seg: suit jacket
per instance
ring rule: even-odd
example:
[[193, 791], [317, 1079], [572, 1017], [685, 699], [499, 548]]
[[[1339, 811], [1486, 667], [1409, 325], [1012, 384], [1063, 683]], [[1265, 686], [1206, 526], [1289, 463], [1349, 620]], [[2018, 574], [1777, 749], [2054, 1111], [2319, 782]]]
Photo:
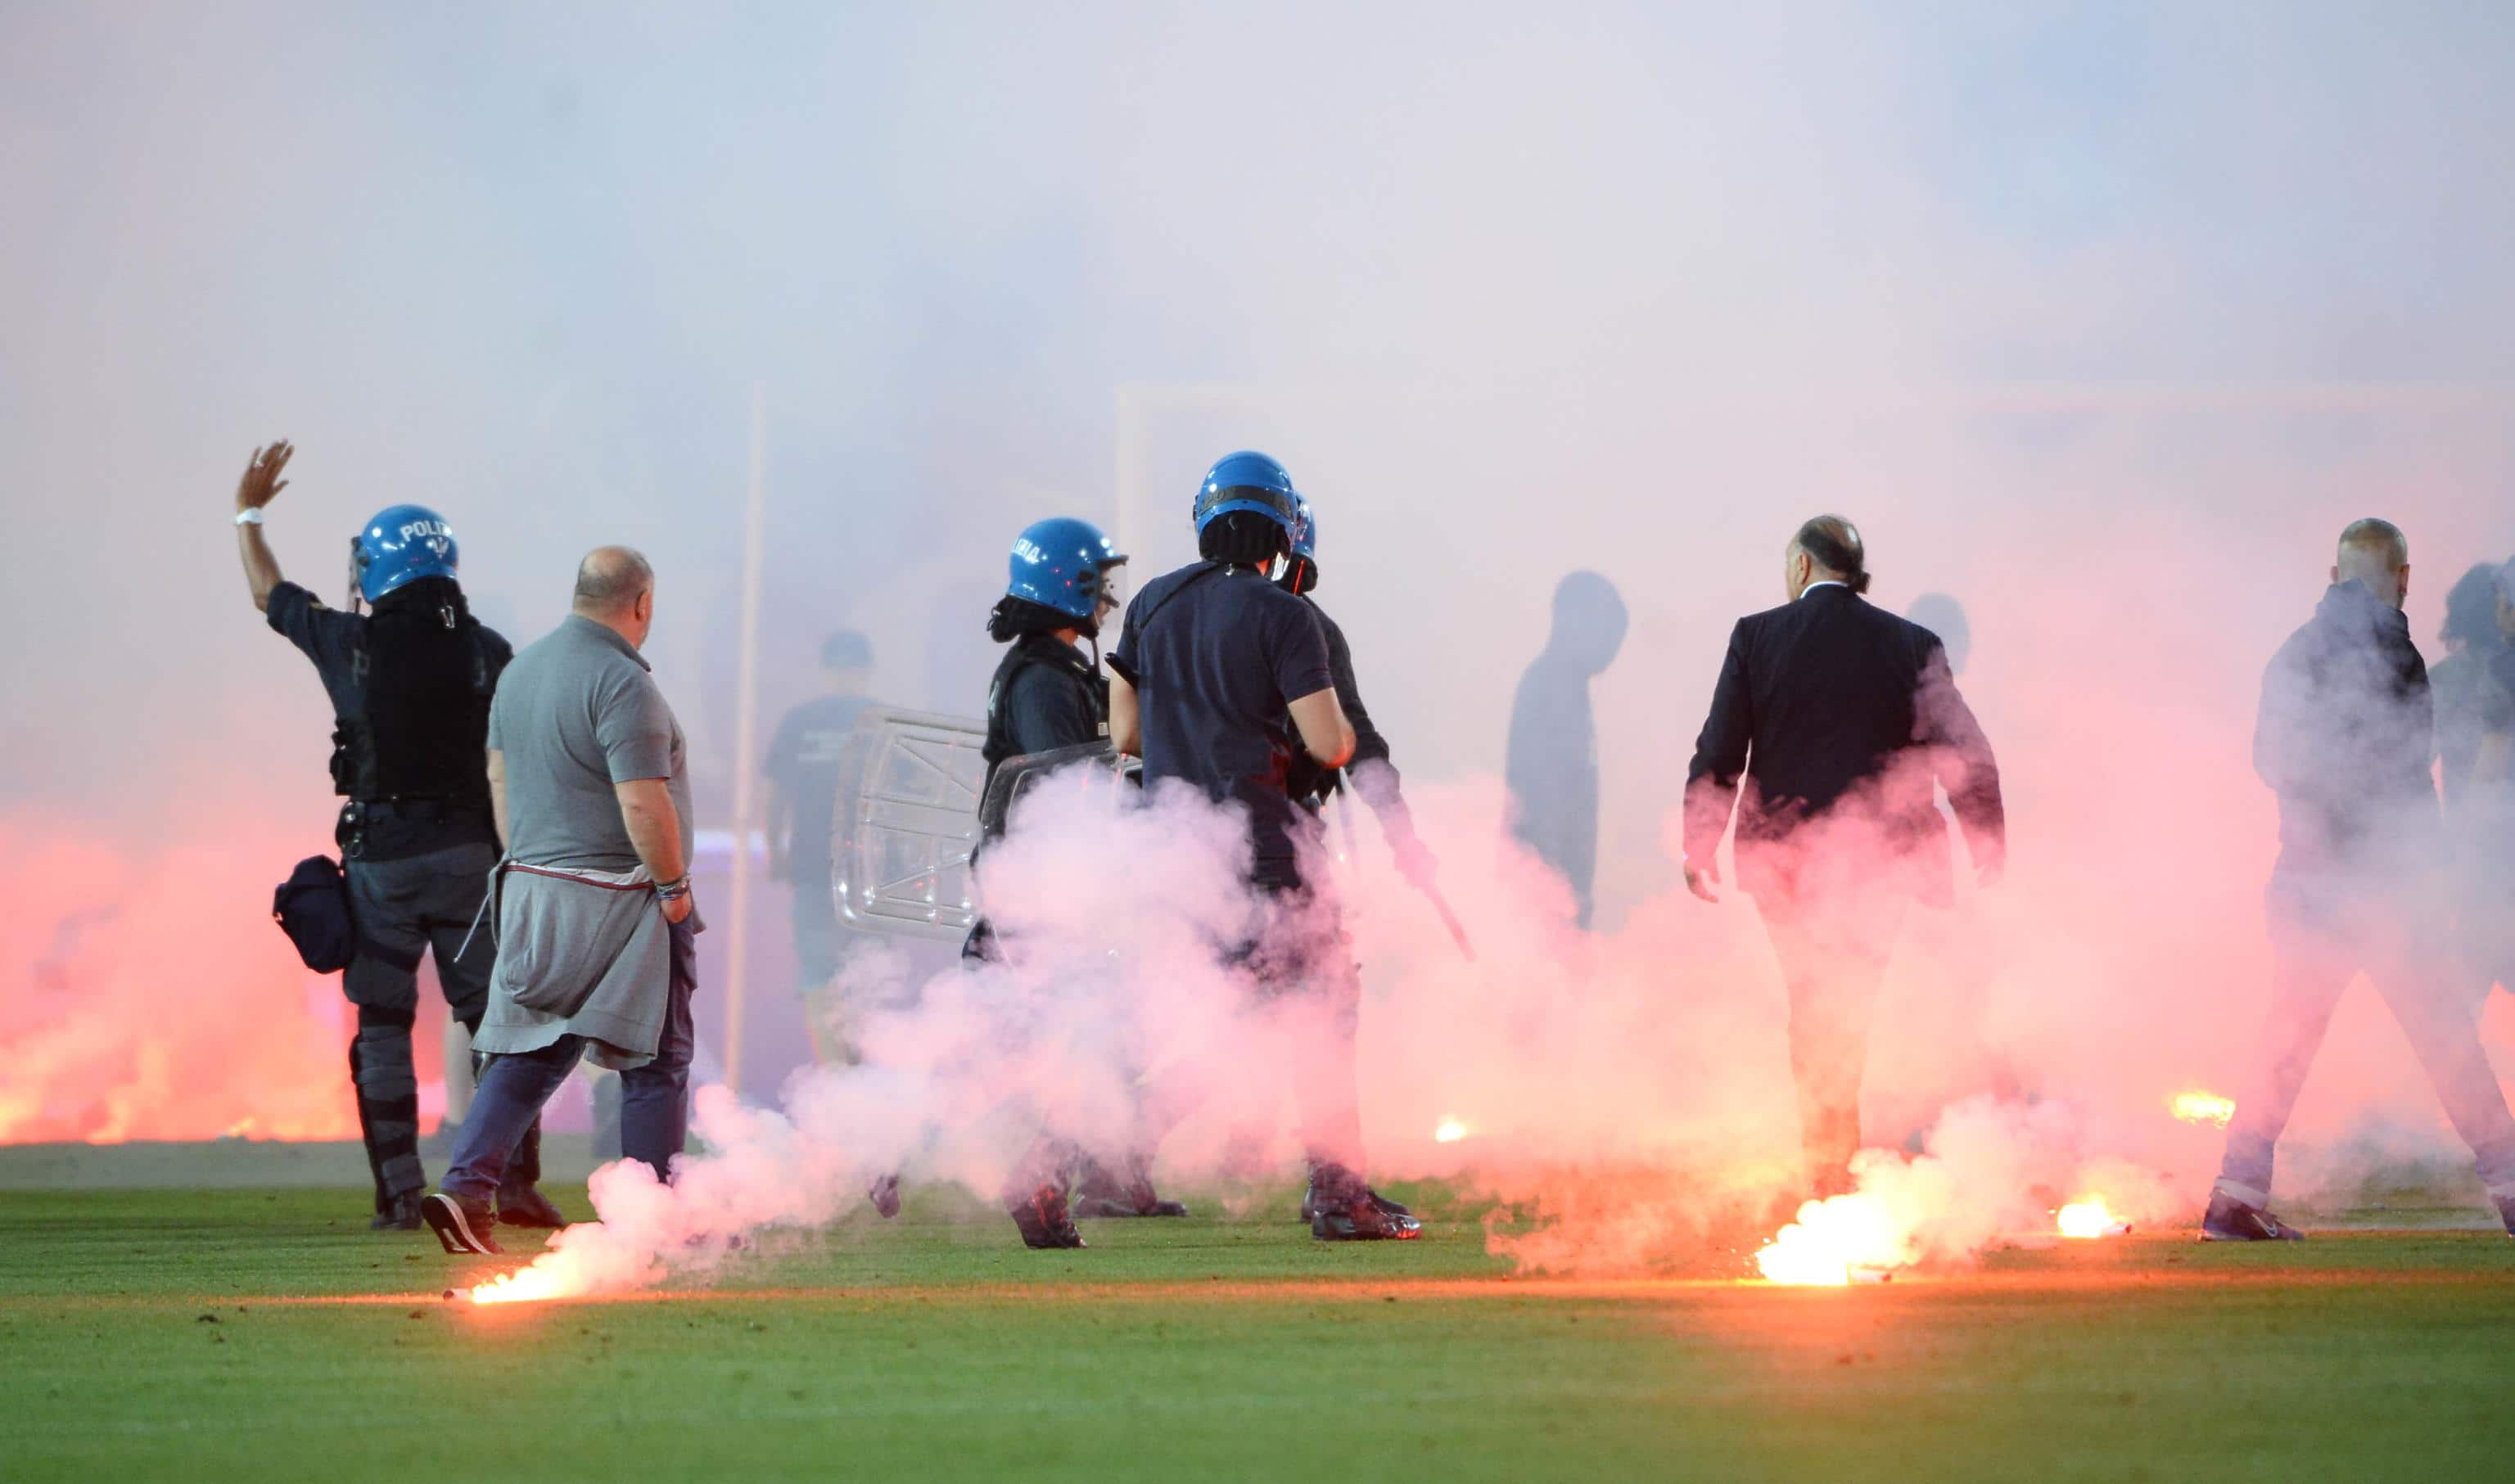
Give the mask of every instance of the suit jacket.
[[1790, 891], [1812, 843], [1836, 850], [1877, 850], [1877, 859], [1828, 862], [1845, 868], [1840, 877], [1893, 886], [1935, 906], [1952, 901], [1953, 858], [1931, 784], [1943, 784], [1977, 863], [1997, 863], [2004, 854], [2004, 819], [1997, 767], [1990, 744], [1957, 689], [1938, 637], [1836, 585], [1812, 589], [1796, 601], [1738, 621], [1687, 776], [1684, 839], [1689, 859], [1710, 862], [1736, 804], [1738, 886], [1755, 895]]

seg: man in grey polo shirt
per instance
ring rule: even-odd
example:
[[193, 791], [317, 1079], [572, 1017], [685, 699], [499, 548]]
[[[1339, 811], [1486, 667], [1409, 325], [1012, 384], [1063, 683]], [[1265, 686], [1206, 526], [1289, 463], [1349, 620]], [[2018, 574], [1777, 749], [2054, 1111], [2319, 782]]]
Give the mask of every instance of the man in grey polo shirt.
[[653, 571], [639, 553], [614, 546], [588, 554], [578, 571], [571, 613], [557, 630], [517, 654], [501, 678], [489, 714], [486, 762], [496, 824], [506, 849], [492, 892], [499, 950], [475, 1051], [490, 1054], [451, 1167], [423, 1214], [448, 1253], [496, 1253], [490, 1200], [518, 1137], [583, 1055], [622, 1073], [622, 1150], [665, 1178], [686, 1136], [696, 919], [685, 871], [691, 824], [682, 734], [639, 650], [652, 626]]

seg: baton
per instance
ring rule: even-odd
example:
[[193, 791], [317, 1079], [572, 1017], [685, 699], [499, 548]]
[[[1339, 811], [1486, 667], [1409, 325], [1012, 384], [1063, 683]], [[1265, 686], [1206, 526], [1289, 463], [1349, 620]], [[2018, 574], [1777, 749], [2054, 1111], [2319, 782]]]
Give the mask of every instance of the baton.
[[[1476, 963], [1476, 955], [1462, 924], [1437, 887], [1429, 884], [1411, 884], [1429, 901], [1466, 961]], [[1356, 851], [1348, 792], [1350, 784], [1349, 776], [1340, 775], [1340, 786], [1335, 791], [1340, 824], [1349, 853]]]

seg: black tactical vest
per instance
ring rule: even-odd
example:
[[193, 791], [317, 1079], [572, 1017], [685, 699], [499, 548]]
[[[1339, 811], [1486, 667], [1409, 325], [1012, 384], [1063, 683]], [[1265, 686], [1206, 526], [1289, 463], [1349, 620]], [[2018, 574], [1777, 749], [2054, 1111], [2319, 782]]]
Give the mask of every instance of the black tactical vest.
[[1093, 664], [1062, 641], [1046, 635], [1026, 635], [1010, 645], [991, 681], [986, 712], [987, 731], [981, 754], [991, 781], [998, 764], [1025, 751], [1012, 738], [1008, 709], [1014, 681], [1026, 669], [1041, 665], [1056, 671], [1088, 695], [1093, 715], [1105, 725], [1108, 713], [1108, 682]]
[[[390, 595], [367, 621], [355, 661], [362, 676], [357, 715], [337, 715], [331, 769], [336, 791], [356, 803], [425, 800], [486, 810], [489, 802], [484, 763], [489, 706], [496, 682], [481, 629], [447, 584], [447, 592], [405, 590]], [[450, 643], [420, 630], [440, 625], [452, 632]]]

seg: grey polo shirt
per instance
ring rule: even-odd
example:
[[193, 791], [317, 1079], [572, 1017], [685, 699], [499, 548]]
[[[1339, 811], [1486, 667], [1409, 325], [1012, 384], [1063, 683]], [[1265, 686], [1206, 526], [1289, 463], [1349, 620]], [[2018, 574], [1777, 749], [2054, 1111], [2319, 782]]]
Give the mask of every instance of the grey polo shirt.
[[667, 778], [686, 853], [694, 846], [683, 734], [638, 649], [608, 626], [573, 613], [552, 633], [518, 652], [499, 680], [490, 712], [486, 746], [505, 755], [510, 857], [527, 864], [626, 871], [639, 864], [622, 818], [614, 784], [637, 779]]

